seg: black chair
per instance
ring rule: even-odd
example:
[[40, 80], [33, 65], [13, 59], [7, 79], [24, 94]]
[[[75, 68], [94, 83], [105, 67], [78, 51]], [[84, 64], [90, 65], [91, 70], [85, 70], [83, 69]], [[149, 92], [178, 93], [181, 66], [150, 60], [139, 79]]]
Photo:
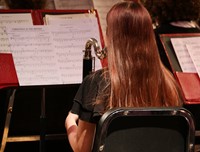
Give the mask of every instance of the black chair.
[[195, 128], [193, 117], [189, 111], [183, 108], [179, 108], [118, 108], [112, 109], [106, 112], [101, 118], [97, 127], [96, 135], [94, 141], [93, 152], [194, 152]]

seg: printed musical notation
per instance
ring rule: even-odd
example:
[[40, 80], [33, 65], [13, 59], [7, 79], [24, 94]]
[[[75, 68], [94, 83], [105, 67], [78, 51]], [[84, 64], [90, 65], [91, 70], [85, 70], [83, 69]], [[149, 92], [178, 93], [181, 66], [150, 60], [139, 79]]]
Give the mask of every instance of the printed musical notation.
[[[193, 50], [192, 51], [191, 46], [189, 45], [194, 45], [199, 44], [200, 40], [200, 37], [185, 37], [183, 38], [171, 38], [172, 45], [174, 49], [176, 55], [178, 59], [180, 65], [183, 72], [197, 72], [197, 70], [194, 63], [196, 62], [196, 61], [192, 59], [196, 59], [197, 58], [193, 56], [193, 54], [195, 50]], [[196, 47], [192, 47], [193, 48], [195, 48]], [[200, 59], [199, 57], [198, 61]]]
[[30, 13], [26, 13], [12, 14], [6, 14], [2, 13], [1, 15], [0, 13], [0, 52], [3, 53], [7, 53], [11, 51], [10, 48], [10, 43], [9, 43], [6, 31], [6, 26], [8, 26], [13, 25], [11, 26], [20, 25], [30, 25], [34, 24], [32, 22], [32, 18]]
[[[86, 14], [80, 14], [58, 15], [48, 15], [45, 17], [47, 20], [48, 25], [51, 27], [51, 31], [53, 40], [53, 43], [57, 52], [59, 59], [59, 61], [68, 61], [66, 65], [66, 62], [59, 62], [61, 73], [66, 75], [62, 75], [62, 79], [64, 83], [68, 83], [69, 80], [73, 83], [77, 83], [77, 79], [79, 83], [80, 82], [82, 81], [82, 71], [83, 51], [85, 49], [85, 45], [87, 41], [88, 40], [92, 37], [96, 39], [101, 45], [98, 23], [95, 14], [90, 13], [92, 14], [84, 13]], [[101, 68], [101, 64], [99, 59], [96, 59], [95, 65], [95, 69], [97, 70]], [[71, 75], [70, 80], [67, 75], [68, 71], [71, 71], [73, 70], [73, 77]], [[95, 57], [94, 51], [92, 51], [92, 55]], [[69, 62], [69, 60], [71, 60], [74, 62]], [[73, 69], [68, 68], [73, 67]]]
[[25, 86], [32, 85], [40, 85], [55, 84], [59, 84], [61, 80], [60, 79], [59, 68], [57, 62], [57, 56], [52, 43], [50, 33], [47, 27], [41, 26], [20, 26], [16, 27], [9, 27], [7, 28], [8, 38], [10, 43], [13, 56], [16, 69], [19, 82], [20, 86], [27, 85]]
[[[71, 84], [76, 84], [82, 82], [82, 72], [83, 52], [86, 43], [91, 37], [96, 38], [101, 45], [100, 36], [98, 24], [97, 19], [94, 14], [88, 15], [84, 15], [87, 17], [81, 17], [82, 15], [78, 14], [81, 16], [75, 16], [71, 15], [67, 17], [53, 17], [53, 21], [50, 17], [49, 23], [53, 25], [45, 25], [47, 26], [39, 25], [35, 26], [31, 25], [6, 26], [6, 29], [3, 29], [6, 33], [7, 38], [9, 43], [10, 51], [13, 55], [16, 70], [20, 86], [41, 85], [48, 85]], [[96, 70], [101, 68], [101, 64], [99, 60], [95, 60], [99, 62], [95, 63]], [[95, 57], [94, 52], [93, 50], [93, 54]], [[56, 25], [53, 23], [56, 22]]]
[[186, 46], [190, 55], [191, 58], [193, 62], [197, 72], [200, 78], [200, 44], [199, 43], [197, 44], [187, 44]]
[[14, 25], [30, 25], [34, 24], [32, 22], [32, 18], [30, 13], [26, 13], [6, 14], [2, 13], [1, 15], [0, 13], [0, 26], [6, 26], [11, 24]]

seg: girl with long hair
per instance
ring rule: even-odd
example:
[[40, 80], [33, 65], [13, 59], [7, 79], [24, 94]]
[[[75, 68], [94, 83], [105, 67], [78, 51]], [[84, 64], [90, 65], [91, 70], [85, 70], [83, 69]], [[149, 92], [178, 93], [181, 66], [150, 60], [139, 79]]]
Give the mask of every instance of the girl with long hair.
[[66, 119], [65, 124], [70, 144], [72, 148], [75, 152], [90, 152], [92, 148], [93, 140], [95, 133], [95, 129], [101, 115], [109, 109], [116, 107], [158, 107], [181, 106], [182, 97], [181, 92], [172, 75], [163, 65], [160, 60], [153, 29], [151, 17], [146, 9], [140, 2], [127, 1], [115, 4], [110, 10], [107, 15], [106, 45], [108, 52], [108, 67], [102, 69], [86, 77], [80, 87], [74, 99], [73, 106]]

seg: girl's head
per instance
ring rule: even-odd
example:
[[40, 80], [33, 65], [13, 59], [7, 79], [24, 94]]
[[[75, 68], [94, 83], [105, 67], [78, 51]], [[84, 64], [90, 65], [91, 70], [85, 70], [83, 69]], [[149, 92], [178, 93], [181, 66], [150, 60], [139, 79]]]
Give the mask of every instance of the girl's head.
[[[139, 2], [129, 1], [116, 3], [110, 10], [107, 15], [106, 45], [108, 50], [108, 68], [109, 74], [111, 78], [110, 99], [108, 107], [129, 106], [160, 106], [173, 104], [174, 100], [167, 103], [163, 103], [165, 97], [163, 97], [165, 93], [166, 89], [170, 95], [170, 90], [176, 89], [173, 84], [169, 84], [173, 78], [168, 73], [162, 64], [159, 57], [158, 51], [153, 29], [151, 17], [145, 7]], [[166, 97], [166, 100], [172, 100], [167, 97]], [[175, 96], [178, 94], [175, 92]], [[170, 81], [167, 80], [169, 77]]]

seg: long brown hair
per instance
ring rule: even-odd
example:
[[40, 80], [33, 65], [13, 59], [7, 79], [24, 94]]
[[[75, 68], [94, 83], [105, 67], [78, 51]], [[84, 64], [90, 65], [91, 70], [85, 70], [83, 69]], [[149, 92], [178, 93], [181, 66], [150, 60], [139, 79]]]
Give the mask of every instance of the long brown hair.
[[152, 22], [149, 14], [147, 10], [138, 2], [130, 2], [123, 2], [115, 4], [107, 14], [107, 32], [108, 64], [108, 70], [110, 77], [110, 96], [109, 100], [107, 104], [107, 108], [118, 107], [134, 107], [157, 106], [176, 106], [180, 105], [181, 98], [179, 89], [173, 77], [167, 69], [163, 65], [160, 60], [152, 26]]

